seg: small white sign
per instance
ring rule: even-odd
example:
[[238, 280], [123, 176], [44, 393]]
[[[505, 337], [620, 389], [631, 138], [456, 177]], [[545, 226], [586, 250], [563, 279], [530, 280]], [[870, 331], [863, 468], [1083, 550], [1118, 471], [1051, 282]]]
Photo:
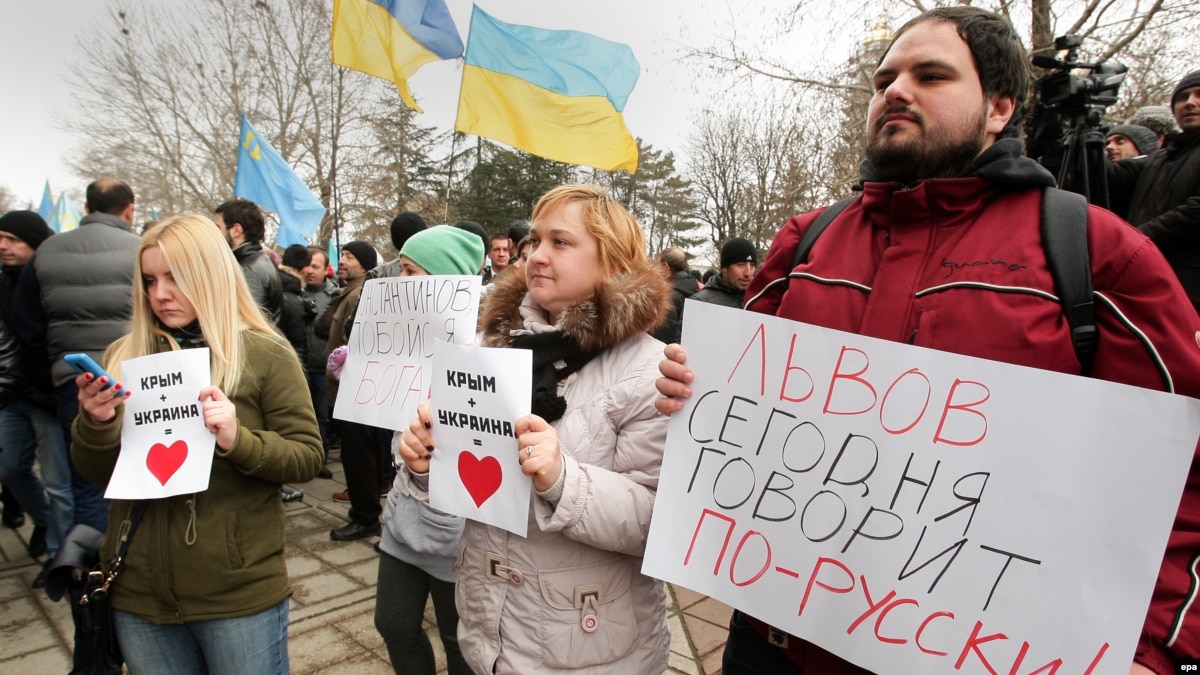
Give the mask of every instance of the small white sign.
[[487, 348], [454, 345], [440, 341], [434, 346], [431, 409], [433, 417], [432, 434], [436, 447], [431, 457], [429, 480], [430, 505], [439, 510], [498, 527], [523, 537], [527, 532], [532, 484], [532, 479], [521, 472], [515, 428], [516, 420], [529, 413], [532, 384], [531, 352], [525, 349]]
[[215, 447], [215, 435], [205, 427], [200, 391], [211, 384], [210, 352], [207, 347], [154, 354], [129, 360], [121, 364], [121, 383], [132, 393], [124, 404], [121, 435], [121, 450], [105, 494], [108, 499], [153, 499], [205, 491], [208, 487]]

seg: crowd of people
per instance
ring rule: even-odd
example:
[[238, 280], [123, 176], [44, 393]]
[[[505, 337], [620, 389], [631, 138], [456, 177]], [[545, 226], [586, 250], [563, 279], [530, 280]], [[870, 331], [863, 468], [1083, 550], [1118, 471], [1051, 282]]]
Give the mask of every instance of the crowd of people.
[[[380, 556], [375, 622], [397, 673], [434, 674], [434, 651], [420, 624], [431, 598], [449, 673], [662, 673], [670, 642], [663, 583], [641, 573], [670, 416], [686, 406], [693, 376], [680, 343], [688, 302], [706, 302], [949, 352], [1200, 398], [1200, 70], [1183, 76], [1165, 106], [1144, 108], [1106, 133], [1111, 209], [1086, 208], [1096, 338], [1094, 355], [1080, 359], [1041, 237], [1041, 203], [1056, 177], [1025, 154], [1019, 134], [1030, 79], [1023, 46], [1006, 19], [971, 7], [928, 10], [901, 27], [876, 68], [859, 189], [801, 259], [793, 255], [823, 208], [784, 223], [764, 255], [743, 237], [723, 241], [712, 276], [699, 279], [684, 250], [672, 246], [651, 257], [641, 227], [625, 207], [595, 185], [564, 185], [548, 191], [525, 220], [493, 234], [474, 221], [430, 227], [418, 213], [404, 211], [390, 225], [396, 258], [385, 262], [366, 240], [344, 243], [335, 270], [322, 247], [266, 248], [264, 212], [253, 202], [232, 198], [205, 215], [172, 216], [133, 234], [134, 192], [120, 180], [99, 179], [87, 187], [86, 215], [76, 230], [56, 235], [34, 211], [13, 211], [0, 217], [0, 472], [4, 526], [34, 523], [27, 553], [50, 562], [73, 524], [85, 524], [107, 533], [102, 555], [111, 555], [133, 529], [123, 572], [110, 591], [119, 641], [131, 673], [286, 673], [289, 582], [284, 561], [284, 502], [304, 498], [295, 485], [330, 474], [329, 452], [340, 449], [349, 522], [329, 532], [335, 542], [378, 537]], [[360, 295], [371, 278], [480, 274], [484, 287], [476, 344], [532, 352], [530, 413], [513, 421], [520, 470], [533, 481], [526, 537], [429, 507], [432, 412], [426, 404], [397, 431], [333, 419], [331, 413]], [[211, 354], [212, 384], [199, 392], [205, 426], [215, 435], [208, 490], [155, 500], [105, 500], [103, 495], [121, 451], [122, 407], [130, 394], [114, 387], [128, 358], [205, 347]], [[1192, 466], [1130, 672], [1168, 674], [1200, 654], [1200, 609], [1193, 606], [1200, 549], [1200, 467]], [[737, 609], [731, 619], [722, 672], [837, 675], [867, 672], [839, 656]], [[103, 364], [112, 379], [74, 372], [63, 359], [82, 352]], [[1001, 260], [1018, 264], [961, 266], [947, 284], [943, 261]]]

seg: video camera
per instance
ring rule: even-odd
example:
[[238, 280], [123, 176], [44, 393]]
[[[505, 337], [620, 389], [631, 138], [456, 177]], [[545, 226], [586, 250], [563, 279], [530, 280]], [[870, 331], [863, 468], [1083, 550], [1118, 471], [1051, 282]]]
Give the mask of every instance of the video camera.
[[[1057, 175], [1059, 187], [1083, 194], [1093, 203], [1108, 206], [1108, 199], [1104, 168], [1104, 135], [1100, 132], [1106, 108], [1117, 102], [1119, 89], [1127, 72], [1127, 67], [1119, 63], [1091, 63], [1079, 61], [1079, 51], [1084, 39], [1077, 35], [1066, 35], [1055, 38], [1055, 49], [1067, 52], [1061, 60], [1052, 56], [1034, 56], [1032, 65], [1052, 71], [1036, 79], [1033, 86], [1036, 99], [1033, 111], [1026, 125], [1028, 153]], [[1088, 71], [1083, 76], [1073, 72], [1079, 70]]]
[[[1033, 65], [1054, 71], [1039, 78], [1034, 85], [1039, 104], [1067, 113], [1069, 117], [1087, 115], [1089, 124], [1098, 126], [1105, 107], [1116, 103], [1119, 89], [1127, 72], [1127, 67], [1119, 63], [1088, 63], [1078, 61], [1078, 51], [1083, 42], [1082, 37], [1075, 35], [1066, 35], [1055, 38], [1055, 49], [1068, 52], [1063, 60], [1048, 56], [1035, 56], [1032, 61]], [[1069, 71], [1082, 68], [1091, 72], [1081, 77]]]

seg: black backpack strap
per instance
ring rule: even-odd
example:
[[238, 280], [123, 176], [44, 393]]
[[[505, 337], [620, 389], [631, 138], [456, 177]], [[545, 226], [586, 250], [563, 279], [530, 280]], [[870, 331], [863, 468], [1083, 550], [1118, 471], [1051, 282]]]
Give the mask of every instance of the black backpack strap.
[[789, 273], [797, 266], [803, 262], [807, 261], [808, 255], [816, 240], [828, 226], [848, 205], [858, 197], [852, 197], [840, 201], [828, 207], [820, 214], [814, 220], [806, 230], [802, 236], [795, 251]]
[[1091, 267], [1087, 244], [1088, 202], [1082, 195], [1050, 187], [1044, 190], [1041, 219], [1042, 237], [1048, 266], [1071, 332], [1074, 349], [1082, 367], [1082, 374], [1089, 377], [1098, 343], [1098, 333], [1095, 323]]

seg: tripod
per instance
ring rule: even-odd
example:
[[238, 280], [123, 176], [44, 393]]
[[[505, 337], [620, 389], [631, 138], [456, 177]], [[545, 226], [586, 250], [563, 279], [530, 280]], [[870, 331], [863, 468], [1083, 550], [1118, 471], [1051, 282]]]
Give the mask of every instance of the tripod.
[[1098, 129], [1101, 111], [1085, 109], [1073, 115], [1070, 120], [1069, 129], [1062, 144], [1065, 150], [1058, 174], [1058, 188], [1082, 194], [1090, 203], [1106, 208], [1110, 207], [1104, 150], [1105, 146], [1105, 137]]

